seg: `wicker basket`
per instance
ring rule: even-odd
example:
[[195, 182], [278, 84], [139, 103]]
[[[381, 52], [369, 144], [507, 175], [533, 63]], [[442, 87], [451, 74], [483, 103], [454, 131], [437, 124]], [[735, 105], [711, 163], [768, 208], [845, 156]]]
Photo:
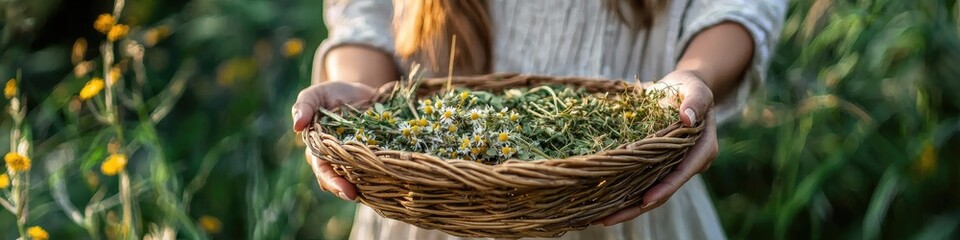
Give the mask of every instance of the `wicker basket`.
[[[331, 162], [337, 172], [357, 187], [359, 202], [372, 208], [384, 217], [400, 220], [426, 229], [437, 229], [452, 235], [467, 237], [515, 238], [524, 237], [558, 237], [567, 231], [584, 229], [593, 221], [629, 206], [639, 204], [645, 190], [662, 177], [685, 156], [687, 151], [697, 140], [704, 125], [702, 121], [697, 127], [683, 127], [678, 123], [638, 141], [593, 154], [560, 159], [529, 161], [510, 160], [493, 166], [472, 161], [445, 159], [423, 153], [383, 150], [356, 142], [341, 143], [318, 124], [311, 125], [302, 137], [315, 157]], [[514, 74], [494, 74], [474, 77], [456, 77], [451, 80], [454, 86], [491, 91], [548, 84], [564, 84], [581, 87], [593, 92], [603, 91], [620, 92], [634, 86], [622, 81], [578, 78], [565, 78]], [[424, 79], [420, 89], [433, 93], [446, 85], [447, 78]]]

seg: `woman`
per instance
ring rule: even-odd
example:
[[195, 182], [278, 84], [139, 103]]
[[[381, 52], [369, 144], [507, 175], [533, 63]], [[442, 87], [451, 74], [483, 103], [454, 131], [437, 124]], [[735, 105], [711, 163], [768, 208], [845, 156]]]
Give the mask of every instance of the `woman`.
[[[786, 5], [785, 1], [725, 0], [617, 0], [595, 1], [568, 0], [554, 1], [537, 0], [515, 1], [498, 0], [482, 1], [460, 0], [407, 1], [363, 0], [343, 1], [328, 0], [324, 17], [331, 34], [317, 51], [314, 63], [314, 85], [301, 91], [293, 108], [294, 129], [299, 132], [309, 123], [317, 107], [328, 108], [369, 99], [379, 87], [400, 77], [410, 62], [425, 63], [427, 75], [444, 76], [451, 35], [458, 35], [456, 74], [475, 74], [493, 72], [513, 72], [623, 79], [656, 80], [679, 89], [681, 120], [686, 126], [702, 120], [707, 122], [707, 129], [680, 165], [644, 195], [642, 204], [626, 208], [600, 220], [586, 230], [564, 234], [566, 239], [723, 239], [724, 235], [707, 192], [698, 174], [707, 169], [717, 153], [716, 124], [735, 114], [750, 92], [761, 84], [770, 55], [780, 30]], [[398, 221], [382, 218], [369, 208], [362, 206], [358, 210], [352, 234], [352, 239], [445, 239], [456, 238], [434, 230], [425, 230]], [[322, 188], [346, 200], [353, 200], [356, 196], [355, 188], [331, 169], [329, 163], [311, 157], [310, 162]]]

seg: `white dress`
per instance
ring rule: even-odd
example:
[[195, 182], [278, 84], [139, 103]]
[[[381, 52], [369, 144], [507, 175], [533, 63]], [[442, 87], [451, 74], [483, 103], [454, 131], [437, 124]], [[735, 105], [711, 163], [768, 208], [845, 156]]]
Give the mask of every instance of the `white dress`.
[[[604, 6], [605, 1], [565, 0], [489, 0], [488, 6], [493, 32], [493, 71], [621, 79], [657, 80], [671, 72], [689, 40], [704, 29], [725, 21], [742, 24], [754, 38], [755, 48], [751, 65], [737, 92], [726, 99], [717, 99], [715, 107], [719, 121], [724, 121], [735, 115], [750, 93], [762, 84], [773, 48], [778, 38], [786, 8], [786, 0], [673, 0], [658, 16], [653, 27], [638, 31], [632, 30]], [[609, 227], [593, 226], [579, 232], [569, 232], [560, 239], [721, 239], [725, 237], [709, 195], [701, 178], [697, 175], [683, 186], [662, 206], [627, 222]], [[323, 59], [324, 54], [332, 48], [345, 44], [362, 44], [393, 53], [392, 25], [393, 3], [388, 0], [326, 0], [324, 16], [330, 34], [318, 49], [317, 60]], [[462, 239], [434, 230], [426, 230], [401, 222], [380, 217], [369, 207], [359, 206], [350, 239]], [[409, 66], [405, 62], [397, 66]]]

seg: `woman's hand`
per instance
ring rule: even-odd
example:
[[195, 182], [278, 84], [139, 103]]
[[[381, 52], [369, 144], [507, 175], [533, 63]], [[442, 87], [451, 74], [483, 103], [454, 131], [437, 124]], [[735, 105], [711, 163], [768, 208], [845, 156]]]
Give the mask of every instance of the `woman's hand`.
[[[295, 131], [300, 132], [311, 124], [318, 108], [333, 109], [346, 104], [357, 107], [368, 104], [377, 93], [377, 88], [384, 89], [390, 88], [387, 84], [400, 77], [391, 54], [376, 49], [359, 45], [344, 45], [330, 50], [325, 54], [318, 49], [314, 61], [312, 81], [313, 85], [301, 91], [292, 109], [293, 127]], [[356, 188], [345, 179], [335, 172], [329, 162], [314, 157], [307, 148], [304, 155], [315, 174], [320, 188], [348, 201], [355, 199], [357, 195]]]
[[[308, 87], [299, 93], [297, 100], [292, 109], [292, 113], [295, 131], [302, 131], [312, 122], [318, 108], [332, 109], [347, 104], [351, 105], [366, 104], [375, 94], [375, 90], [371, 87], [361, 83], [354, 82], [328, 81]], [[314, 172], [321, 189], [332, 193], [345, 200], [353, 200], [356, 196], [356, 190], [354, 186], [335, 172], [329, 162], [320, 159], [312, 155], [308, 148], [305, 152], [305, 157]]]
[[641, 205], [628, 207], [594, 222], [594, 224], [601, 224], [608, 226], [631, 220], [642, 214], [663, 204], [684, 184], [695, 175], [708, 169], [712, 161], [716, 158], [718, 151], [715, 117], [712, 109], [713, 105], [713, 95], [711, 89], [693, 71], [676, 71], [664, 77], [654, 87], [670, 87], [677, 90], [677, 96], [682, 100], [678, 109], [683, 113], [680, 117], [682, 123], [686, 126], [693, 126], [699, 121], [705, 121], [706, 125], [700, 137], [696, 143], [687, 153], [684, 159], [667, 175], [656, 184], [650, 187], [644, 195]]

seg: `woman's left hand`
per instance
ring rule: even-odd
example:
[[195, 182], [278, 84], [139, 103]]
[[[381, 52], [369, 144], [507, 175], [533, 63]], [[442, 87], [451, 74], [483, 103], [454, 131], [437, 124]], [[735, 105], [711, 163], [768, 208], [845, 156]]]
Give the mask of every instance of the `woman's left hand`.
[[664, 203], [684, 184], [695, 175], [708, 169], [711, 163], [716, 157], [719, 151], [716, 132], [715, 115], [713, 111], [713, 95], [711, 89], [692, 71], [676, 71], [667, 75], [653, 86], [663, 86], [675, 88], [680, 99], [681, 121], [685, 126], [694, 126], [698, 120], [706, 121], [706, 125], [700, 137], [694, 146], [688, 150], [686, 157], [657, 183], [649, 188], [644, 195], [642, 203], [638, 206], [631, 206], [600, 219], [593, 223], [609, 226], [631, 220], [644, 213], [658, 207]]

